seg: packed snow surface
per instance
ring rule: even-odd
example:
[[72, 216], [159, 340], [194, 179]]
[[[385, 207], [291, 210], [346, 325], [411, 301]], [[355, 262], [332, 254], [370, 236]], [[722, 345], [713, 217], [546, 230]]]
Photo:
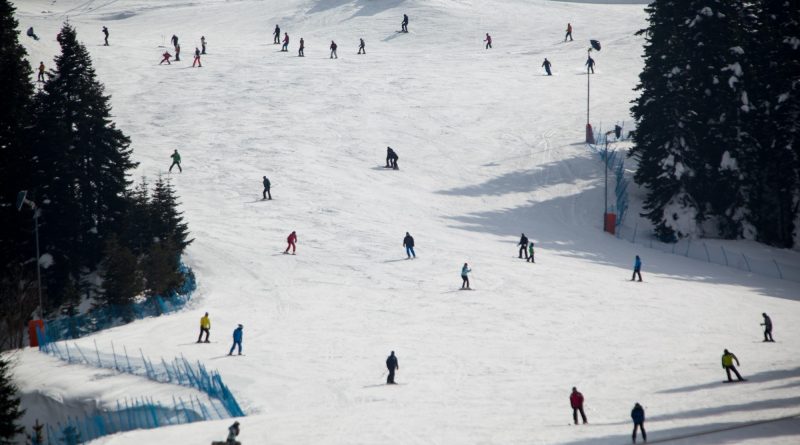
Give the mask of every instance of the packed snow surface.
[[[640, 68], [643, 39], [633, 34], [646, 25], [643, 4], [589, 4], [525, 0], [286, 0], [282, 1], [20, 0], [17, 5], [21, 30], [34, 25], [40, 42], [23, 37], [32, 65], [52, 66], [58, 29], [67, 18], [90, 50], [98, 76], [112, 97], [114, 120], [132, 139], [138, 177], [165, 174], [174, 148], [183, 156], [183, 173], [172, 172], [194, 240], [185, 258], [197, 274], [199, 288], [189, 308], [181, 313], [140, 321], [76, 341], [88, 349], [113, 342], [153, 358], [183, 356], [219, 370], [247, 413], [239, 440], [247, 444], [621, 444], [630, 441], [630, 411], [636, 401], [645, 407], [650, 441], [733, 427], [800, 413], [800, 285], [645, 249], [602, 233], [603, 169], [582, 144], [586, 113], [586, 51], [590, 37], [603, 43], [591, 81], [591, 122], [599, 131], [627, 118]], [[101, 444], [205, 444], [224, 438], [228, 422], [220, 421], [114, 435], [95, 441]], [[674, 441], [689, 444], [797, 444], [800, 422], [795, 418]], [[31, 357], [20, 353], [17, 380], [48, 387], [31, 369], [59, 365], [50, 389], [69, 399], [97, 390], [72, 393], [58, 379], [93, 374], [85, 368]], [[719, 360], [725, 347], [737, 354], [746, 383], [726, 385]], [[568, 395], [574, 385], [585, 395], [589, 426], [572, 426]], [[148, 390], [106, 375], [109, 391], [98, 403]], [[516, 243], [523, 232], [536, 243], [536, 264], [518, 260]], [[244, 324], [244, 357], [226, 357], [232, 332], [238, 322]], [[392, 349], [399, 358], [398, 386], [385, 386], [384, 360]], [[173, 33], [180, 37], [182, 61], [157, 65]], [[210, 312], [213, 344], [193, 345], [201, 315]], [[761, 343], [761, 312], [772, 315], [776, 343]], [[276, 23], [290, 36], [289, 53], [281, 53], [270, 37]], [[202, 68], [190, 68], [201, 34], [209, 41]], [[415, 236], [417, 259], [407, 260], [401, 245], [406, 231]], [[387, 145], [399, 153], [398, 172], [382, 168]], [[458, 291], [463, 263], [471, 266], [473, 291]], [[644, 283], [629, 281], [635, 254], [642, 255]], [[284, 255], [285, 239], [295, 229], [299, 239], [297, 255]], [[261, 177], [271, 179], [273, 201], [261, 201]], [[574, 26], [574, 42], [562, 43], [567, 22]], [[410, 15], [409, 33], [398, 33], [403, 13]], [[101, 26], [109, 26], [111, 47], [102, 46]], [[554, 64], [552, 78], [540, 67], [545, 56]], [[338, 60], [328, 58], [331, 39], [338, 43]], [[306, 41], [305, 58], [295, 56], [300, 37]], [[356, 55], [359, 37], [365, 38], [367, 55]], [[492, 35], [494, 49], [483, 50], [486, 32]]]

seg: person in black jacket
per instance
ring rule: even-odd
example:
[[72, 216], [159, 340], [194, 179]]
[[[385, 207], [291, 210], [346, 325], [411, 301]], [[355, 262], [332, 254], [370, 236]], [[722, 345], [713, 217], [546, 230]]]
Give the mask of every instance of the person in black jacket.
[[358, 54], [366, 54], [365, 49], [365, 42], [363, 38], [360, 38], [360, 42], [357, 55]]
[[647, 441], [647, 436], [643, 424], [645, 420], [645, 415], [643, 407], [637, 402], [631, 412], [631, 417], [633, 421], [634, 425], [632, 436], [632, 440], [634, 444], [636, 443], [637, 429], [638, 427], [641, 431], [642, 437], [645, 442]]
[[765, 313], [761, 313], [765, 322], [760, 325], [764, 327], [764, 342], [774, 342], [774, 339], [772, 337], [772, 323], [770, 317]]
[[280, 44], [280, 29], [277, 23], [275, 29], [273, 33], [274, 39], [273, 44]]
[[401, 24], [402, 29], [401, 32], [407, 33], [408, 31], [408, 25], [409, 19], [407, 15], [405, 13], [403, 16], [403, 20]]
[[413, 237], [407, 231], [405, 237], [403, 241], [403, 245], [406, 249], [407, 257], [410, 258], [415, 258], [414, 245], [414, 241]]
[[102, 26], [102, 31], [104, 35], [104, 46], [109, 46], [108, 40], [109, 34], [109, 32], [106, 26]]
[[519, 247], [520, 245], [519, 254], [519, 259], [523, 258], [523, 253], [527, 261], [529, 259], [527, 250], [528, 244], [528, 238], [524, 235], [526, 234], [522, 233], [521, 238], [518, 244]]
[[270, 182], [266, 176], [263, 176], [263, 183], [264, 189], [262, 193], [263, 198], [261, 199], [265, 200], [267, 199], [272, 200], [270, 190], [271, 185]]
[[390, 356], [387, 358], [386, 363], [388, 370], [387, 384], [396, 384], [394, 380], [395, 370], [399, 370], [399, 366], [397, 357], [395, 356], [395, 352], [391, 350]]
[[552, 76], [551, 67], [552, 64], [551, 63], [546, 57], [543, 62], [542, 67], [544, 67], [548, 76]]
[[397, 161], [399, 157], [396, 153], [391, 147], [387, 147], [386, 163], [386, 167], [384, 168], [391, 168], [395, 170], [398, 170]]

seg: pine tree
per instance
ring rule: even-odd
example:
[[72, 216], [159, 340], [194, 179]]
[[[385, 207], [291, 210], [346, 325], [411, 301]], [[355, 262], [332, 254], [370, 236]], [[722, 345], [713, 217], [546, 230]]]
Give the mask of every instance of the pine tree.
[[24, 410], [20, 410], [20, 400], [17, 395], [18, 390], [11, 380], [10, 365], [4, 358], [0, 357], [0, 445], [10, 445], [16, 443], [15, 438], [17, 435], [23, 433], [24, 429], [17, 423], [24, 413]]
[[183, 219], [182, 214], [177, 208], [179, 204], [173, 187], [169, 180], [159, 176], [154, 185], [154, 191], [152, 197], [151, 205], [153, 232], [155, 238], [162, 241], [169, 241], [174, 247], [176, 256], [179, 256], [193, 240], [187, 240], [188, 236], [188, 226]]
[[105, 258], [103, 270], [103, 293], [102, 300], [105, 305], [127, 306], [134, 302], [135, 297], [142, 292], [142, 281], [137, 258], [132, 251], [118, 242], [116, 237], [112, 237], [107, 241], [104, 254]]
[[800, 120], [800, 8], [788, 0], [778, 1], [763, 1], [758, 16], [758, 35], [751, 43], [749, 52], [755, 55], [758, 86], [755, 102], [759, 114], [752, 124], [761, 145], [761, 150], [751, 159], [752, 167], [749, 171], [748, 180], [752, 185], [749, 189], [748, 204], [750, 217], [757, 231], [757, 240], [781, 247], [792, 247], [794, 243], [800, 196]]
[[170, 240], [164, 240], [153, 244], [150, 249], [143, 263], [143, 270], [147, 289], [151, 295], [164, 295], [169, 291], [177, 288], [182, 284], [184, 279], [179, 270], [179, 257], [176, 253], [176, 247]]
[[32, 229], [32, 216], [29, 209], [19, 213], [14, 207], [18, 191], [30, 188], [30, 148], [26, 128], [30, 125], [33, 90], [30, 65], [26, 59], [26, 52], [18, 40], [18, 24], [14, 17], [14, 8], [8, 0], [0, 0], [0, 99], [0, 163], [0, 275], [7, 273], [7, 270], [35, 257]]
[[[43, 251], [52, 254], [55, 260], [53, 270], [47, 272], [51, 289], [64, 289], [70, 281], [80, 287], [80, 275], [95, 270], [101, 259], [103, 242], [118, 230], [127, 206], [128, 171], [137, 166], [130, 158], [129, 140], [110, 120], [109, 97], [105, 95], [103, 86], [97, 81], [88, 52], [77, 40], [75, 30], [66, 23], [61, 31], [61, 55], [55, 58], [56, 67], [42, 94], [37, 95], [34, 147], [36, 154], [36, 197], [42, 208], [42, 233]], [[51, 299], [59, 301], [62, 295], [51, 295]]]

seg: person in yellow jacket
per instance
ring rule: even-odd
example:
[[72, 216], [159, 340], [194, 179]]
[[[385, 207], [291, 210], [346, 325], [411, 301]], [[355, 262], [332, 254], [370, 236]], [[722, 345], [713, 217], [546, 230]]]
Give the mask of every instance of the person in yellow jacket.
[[200, 321], [200, 334], [198, 338], [197, 343], [201, 343], [201, 339], [204, 332], [206, 335], [204, 343], [209, 343], [210, 327], [211, 323], [210, 322], [209, 313], [208, 315], [207, 311]]
[[746, 379], [743, 379], [733, 364], [735, 360], [737, 366], [741, 365], [740, 364], [737, 357], [732, 353], [725, 349], [721, 360], [723, 369], [725, 369], [727, 374], [728, 382], [732, 382], [731, 371], [736, 375], [739, 381], [743, 381]]

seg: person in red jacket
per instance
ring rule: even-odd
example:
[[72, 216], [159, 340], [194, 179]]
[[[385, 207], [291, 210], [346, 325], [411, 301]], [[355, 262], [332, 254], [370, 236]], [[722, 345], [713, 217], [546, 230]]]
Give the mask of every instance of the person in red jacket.
[[162, 63], [167, 62], [168, 64], [172, 64], [170, 62], [170, 58], [173, 56], [167, 51], [162, 55], [163, 57], [163, 58], [159, 65], [164, 64]]
[[290, 235], [288, 236], [287, 241], [288, 244], [284, 254], [288, 254], [290, 247], [292, 250], [292, 254], [295, 254], [296, 245], [295, 245], [297, 241], [297, 236], [295, 231], [292, 231]]
[[583, 405], [584, 399], [582, 394], [573, 386], [572, 391], [570, 398], [570, 403], [573, 410], [573, 419], [575, 424], [578, 425], [578, 413], [579, 411], [583, 421], [583, 425], [588, 423], [586, 416], [584, 412]]
[[289, 38], [288, 33], [284, 33], [283, 45], [281, 51], [282, 52], [288, 52]]

